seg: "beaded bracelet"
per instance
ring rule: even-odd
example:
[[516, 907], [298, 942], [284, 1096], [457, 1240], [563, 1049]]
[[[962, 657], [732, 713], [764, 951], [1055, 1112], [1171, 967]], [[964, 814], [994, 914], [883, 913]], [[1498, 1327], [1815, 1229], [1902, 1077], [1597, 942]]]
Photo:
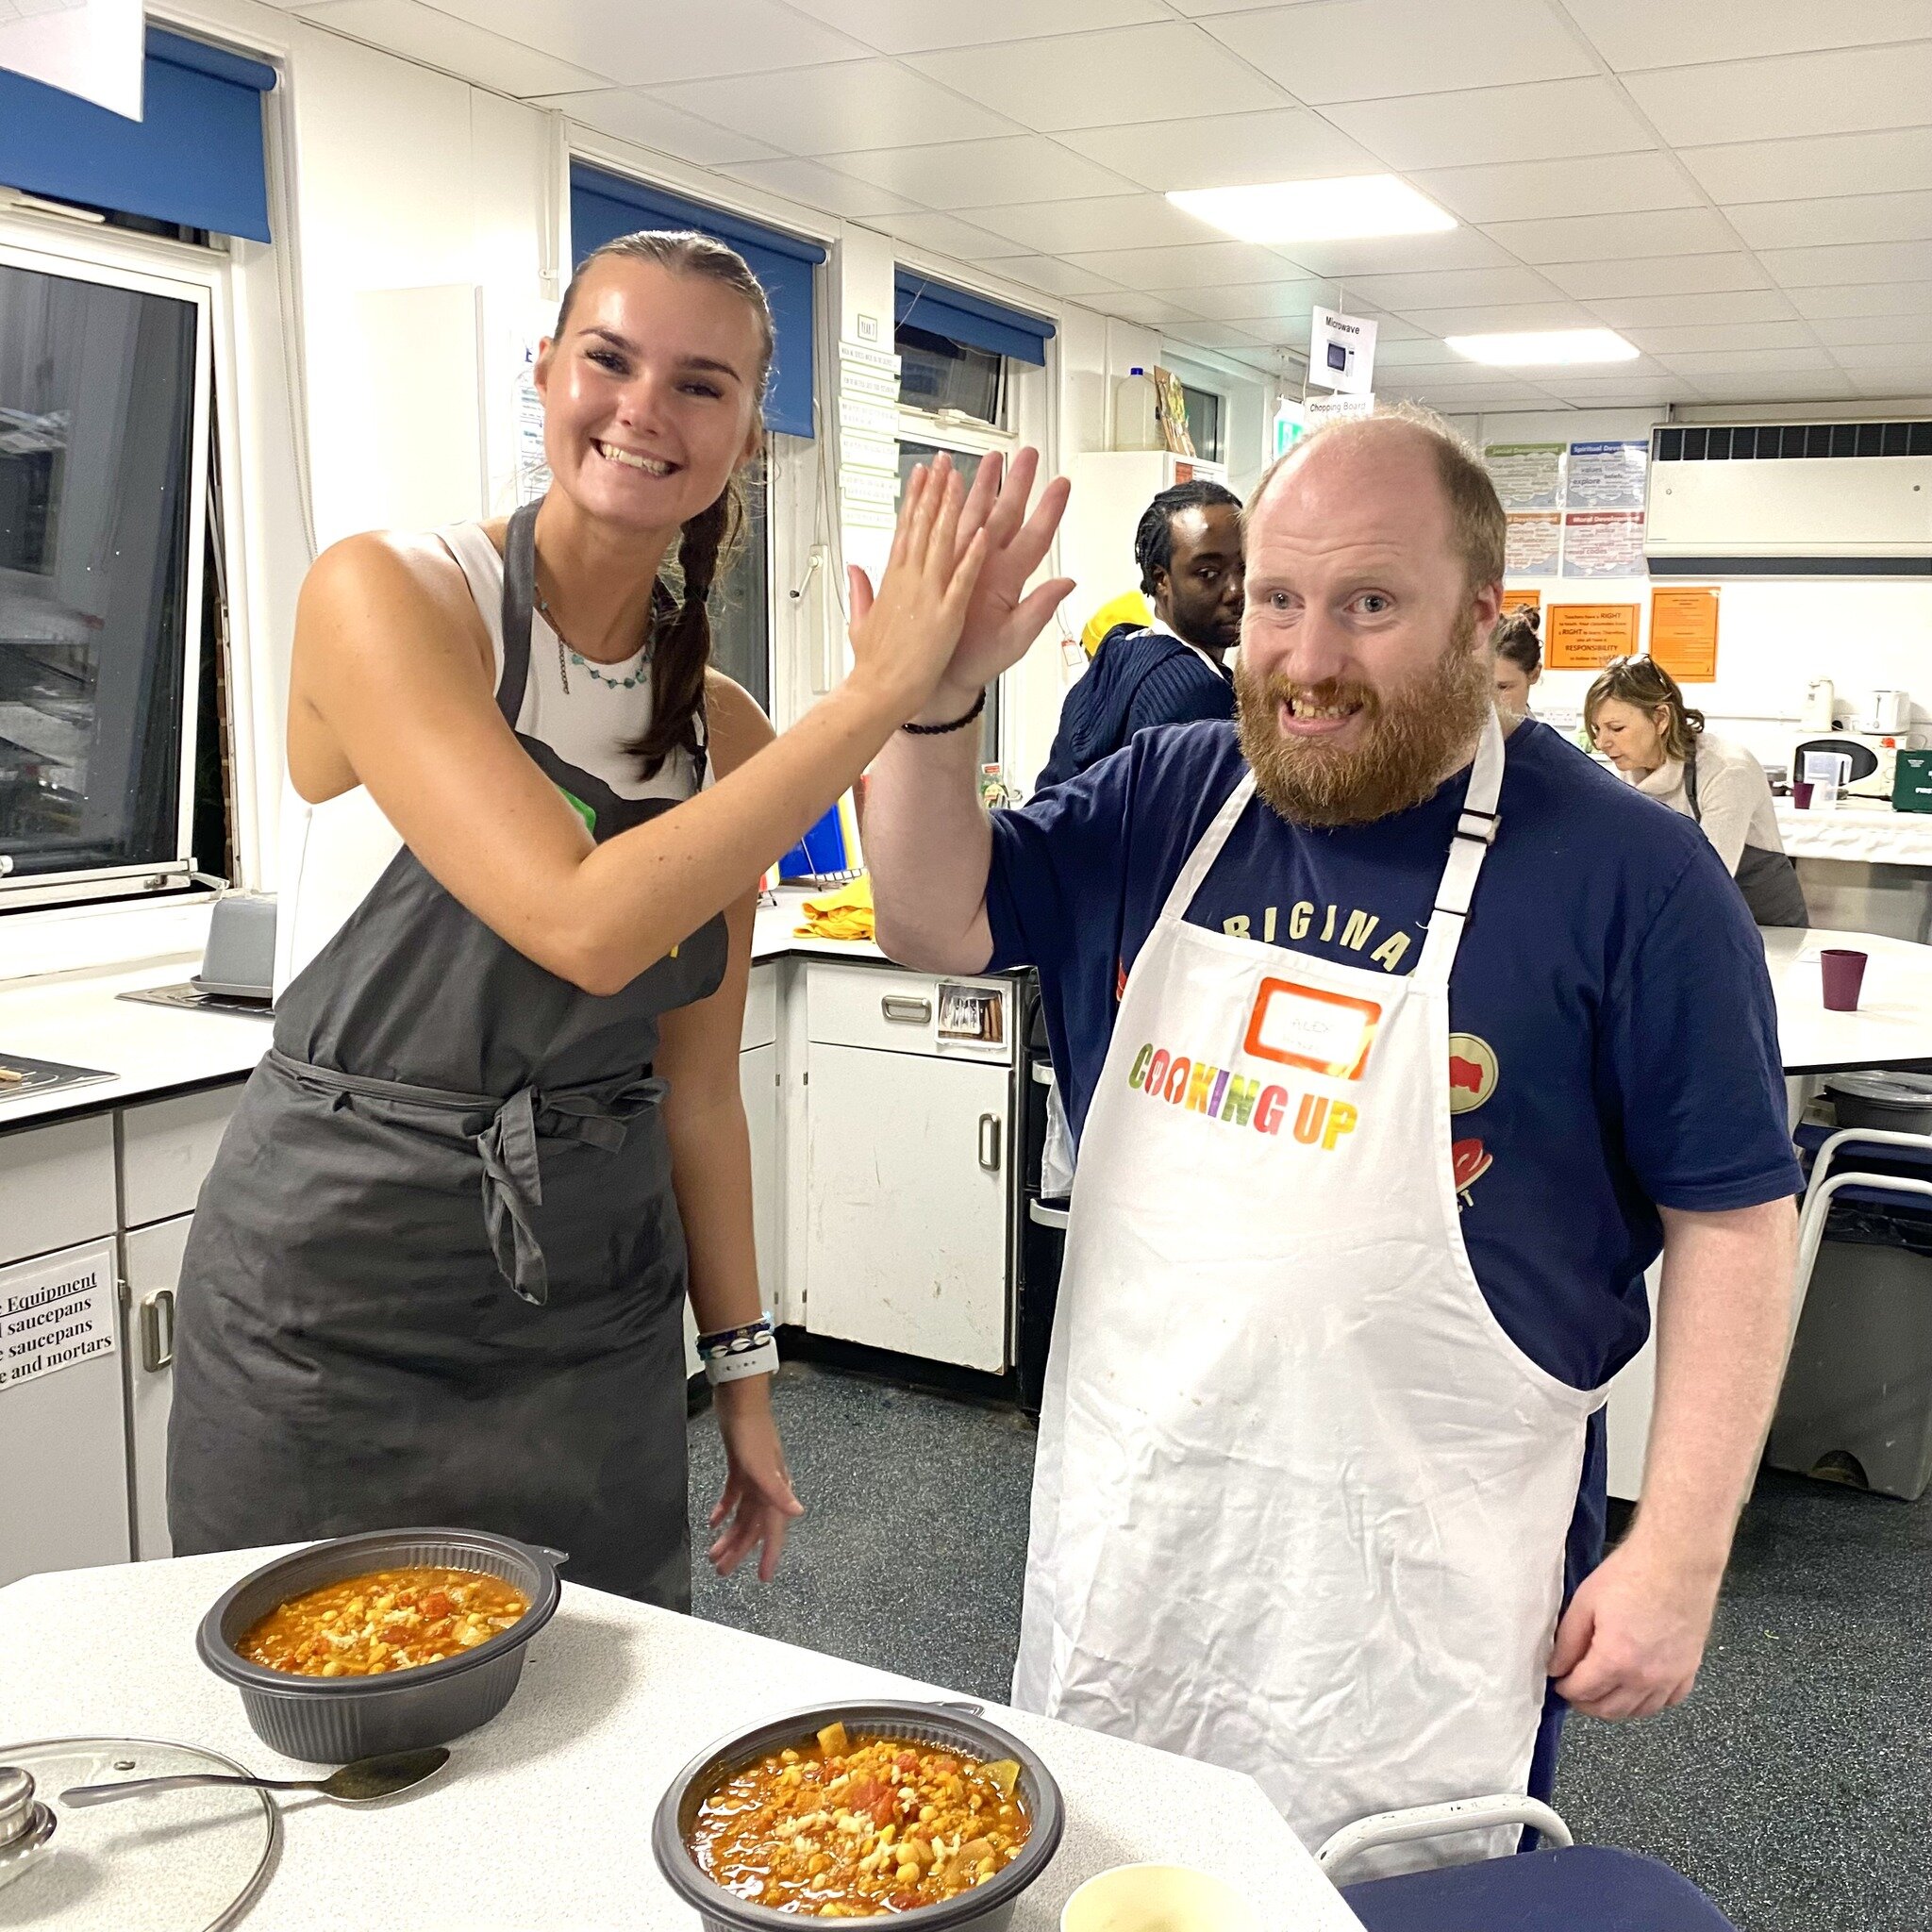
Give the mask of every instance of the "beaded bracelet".
[[734, 1328], [700, 1336], [695, 1345], [708, 1382], [713, 1385], [774, 1373], [780, 1364], [772, 1318], [768, 1313], [752, 1322]]
[[984, 710], [987, 701], [987, 691], [983, 688], [976, 701], [969, 711], [959, 718], [949, 723], [935, 724], [905, 724], [901, 727], [905, 732], [915, 735], [944, 735], [962, 729], [979, 717]]

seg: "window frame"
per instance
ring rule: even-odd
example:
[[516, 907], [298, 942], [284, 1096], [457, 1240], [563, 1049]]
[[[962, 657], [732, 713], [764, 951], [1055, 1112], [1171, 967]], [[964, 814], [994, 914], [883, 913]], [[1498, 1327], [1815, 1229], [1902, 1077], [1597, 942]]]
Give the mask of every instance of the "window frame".
[[[1225, 471], [1228, 421], [1232, 406], [1230, 397], [1225, 392], [1204, 382], [1190, 380], [1187, 375], [1176, 373], [1182, 390], [1184, 401], [1190, 392], [1212, 399], [1216, 405], [1215, 425], [1216, 446], [1211, 452], [1200, 449], [1197, 441], [1196, 455], [1200, 461], [1211, 463]], [[1190, 434], [1191, 439], [1192, 424], [1189, 421]]]
[[[0, 265], [189, 302], [195, 311], [194, 372], [187, 481], [187, 553], [183, 602], [183, 655], [175, 854], [157, 860], [9, 877], [0, 873], [0, 912], [123, 899], [195, 887], [198, 857], [192, 850], [203, 634], [202, 623], [216, 358], [232, 367], [232, 341], [226, 297], [226, 258], [214, 251], [91, 224], [78, 234], [67, 231], [64, 217], [44, 217], [47, 226], [9, 209], [0, 213]], [[233, 595], [233, 553], [225, 558], [231, 592], [228, 629], [231, 669], [245, 657]], [[244, 822], [234, 828], [239, 850], [251, 843], [239, 757], [237, 792]], [[231, 721], [242, 716], [243, 692], [231, 674]], [[225, 475], [237, 475], [231, 452], [224, 447]], [[225, 542], [236, 541], [231, 515], [224, 519]]]

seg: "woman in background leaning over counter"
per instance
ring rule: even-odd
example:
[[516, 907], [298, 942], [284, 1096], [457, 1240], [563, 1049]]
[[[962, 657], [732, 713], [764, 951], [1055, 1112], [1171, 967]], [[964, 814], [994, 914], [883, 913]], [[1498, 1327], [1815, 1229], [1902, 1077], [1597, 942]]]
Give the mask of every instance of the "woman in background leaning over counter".
[[[202, 1193], [181, 1274], [167, 1490], [177, 1555], [418, 1524], [482, 1528], [569, 1551], [572, 1579], [672, 1607], [690, 1604], [683, 1307], [688, 1291], [707, 1348], [729, 1468], [710, 1558], [726, 1572], [756, 1549], [768, 1577], [797, 1513], [764, 1379], [776, 1356], [760, 1311], [738, 1052], [759, 877], [847, 788], [889, 738], [926, 704], [957, 644], [989, 538], [959, 531], [964, 491], [945, 465], [914, 475], [879, 594], [854, 597], [853, 673], [779, 739], [744, 691], [710, 669], [706, 598], [736, 518], [738, 473], [758, 454], [774, 330], [763, 291], [740, 256], [698, 234], [634, 233], [595, 251], [576, 272], [537, 365], [552, 484], [506, 521], [350, 537], [318, 558], [300, 593], [291, 666], [288, 756], [306, 841], [281, 901], [303, 955], [277, 1004], [273, 1049], [251, 1078]], [[392, 834], [393, 858], [355, 901], [341, 818], [361, 791]], [[356, 906], [332, 935], [302, 930], [328, 896]], [[659, 581], [675, 545], [682, 596]]]
[[1738, 883], [1758, 926], [1809, 926], [1808, 914], [1793, 862], [1783, 850], [1768, 779], [1757, 759], [1747, 749], [1707, 732], [1703, 713], [1687, 707], [1676, 682], [1648, 657], [1615, 660], [1595, 679], [1585, 700], [1584, 720], [1595, 747], [1641, 791], [1697, 822]]
[[1540, 681], [1542, 666], [1538, 613], [1533, 609], [1520, 608], [1505, 613], [1492, 635], [1494, 690], [1498, 709], [1510, 719], [1529, 718], [1531, 689]]

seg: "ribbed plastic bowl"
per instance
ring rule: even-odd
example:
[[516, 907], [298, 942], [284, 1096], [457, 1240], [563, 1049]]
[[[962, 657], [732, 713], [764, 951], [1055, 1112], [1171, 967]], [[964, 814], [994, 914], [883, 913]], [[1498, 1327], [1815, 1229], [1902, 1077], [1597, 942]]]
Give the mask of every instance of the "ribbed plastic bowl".
[[[279, 1558], [251, 1573], [225, 1591], [205, 1615], [197, 1634], [197, 1653], [211, 1672], [238, 1687], [250, 1725], [267, 1745], [289, 1757], [322, 1763], [344, 1763], [361, 1757], [446, 1742], [482, 1724], [503, 1709], [517, 1687], [527, 1644], [555, 1613], [561, 1594], [556, 1569], [565, 1556], [489, 1533], [442, 1526], [364, 1533], [324, 1542]], [[296, 1595], [370, 1572], [416, 1565], [464, 1570], [502, 1578], [527, 1597], [530, 1608], [514, 1625], [458, 1657], [375, 1676], [323, 1678], [275, 1671], [240, 1657], [235, 1644], [261, 1617]]]
[[1064, 1807], [1059, 1788], [1042, 1760], [1018, 1739], [983, 1719], [976, 1705], [875, 1700], [830, 1704], [776, 1718], [722, 1740], [691, 1761], [667, 1789], [654, 1815], [653, 1854], [672, 1889], [700, 1914], [707, 1932], [795, 1932], [802, 1916], [747, 1902], [715, 1883], [700, 1867], [689, 1849], [690, 1834], [703, 1802], [724, 1779], [771, 1752], [811, 1741], [820, 1728], [841, 1721], [855, 1734], [876, 1735], [957, 1751], [982, 1760], [1014, 1759], [1022, 1766], [1017, 1790], [1030, 1821], [1029, 1835], [1017, 1858], [988, 1881], [937, 1904], [876, 1917], [891, 1927], [946, 1932], [970, 1925], [976, 1932], [1005, 1932], [1019, 1898], [1043, 1874], [1058, 1848], [1064, 1828]]

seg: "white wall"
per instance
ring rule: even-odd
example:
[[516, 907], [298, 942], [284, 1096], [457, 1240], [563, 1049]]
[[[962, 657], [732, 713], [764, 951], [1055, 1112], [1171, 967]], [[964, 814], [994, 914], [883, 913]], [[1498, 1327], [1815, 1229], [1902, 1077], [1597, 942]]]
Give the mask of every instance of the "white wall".
[[[1749, 745], [1766, 763], [1789, 764], [1798, 727], [1807, 685], [1817, 676], [1829, 675], [1856, 716], [1866, 714], [1874, 689], [1894, 688], [1913, 692], [1920, 726], [1932, 725], [1932, 583], [1921, 579], [1706, 578], [1721, 588], [1718, 675], [1713, 683], [1686, 685], [1687, 701], [1706, 712], [1713, 729]], [[1475, 415], [1451, 420], [1474, 444], [1647, 438], [1660, 411], [1630, 410]], [[1585, 580], [1525, 577], [1509, 581], [1542, 591], [1544, 610], [1561, 603], [1633, 603], [1639, 606], [1641, 645], [1648, 649], [1651, 578]], [[1536, 708], [1565, 726], [1578, 714], [1592, 675], [1582, 672], [1545, 672]], [[1842, 415], [1881, 416], [1883, 407], [1868, 405], [1848, 411], [1827, 405], [1807, 409], [1737, 408], [1721, 412], [1726, 421], [1838, 419]], [[1679, 411], [1672, 420], [1710, 419], [1720, 411]]]

